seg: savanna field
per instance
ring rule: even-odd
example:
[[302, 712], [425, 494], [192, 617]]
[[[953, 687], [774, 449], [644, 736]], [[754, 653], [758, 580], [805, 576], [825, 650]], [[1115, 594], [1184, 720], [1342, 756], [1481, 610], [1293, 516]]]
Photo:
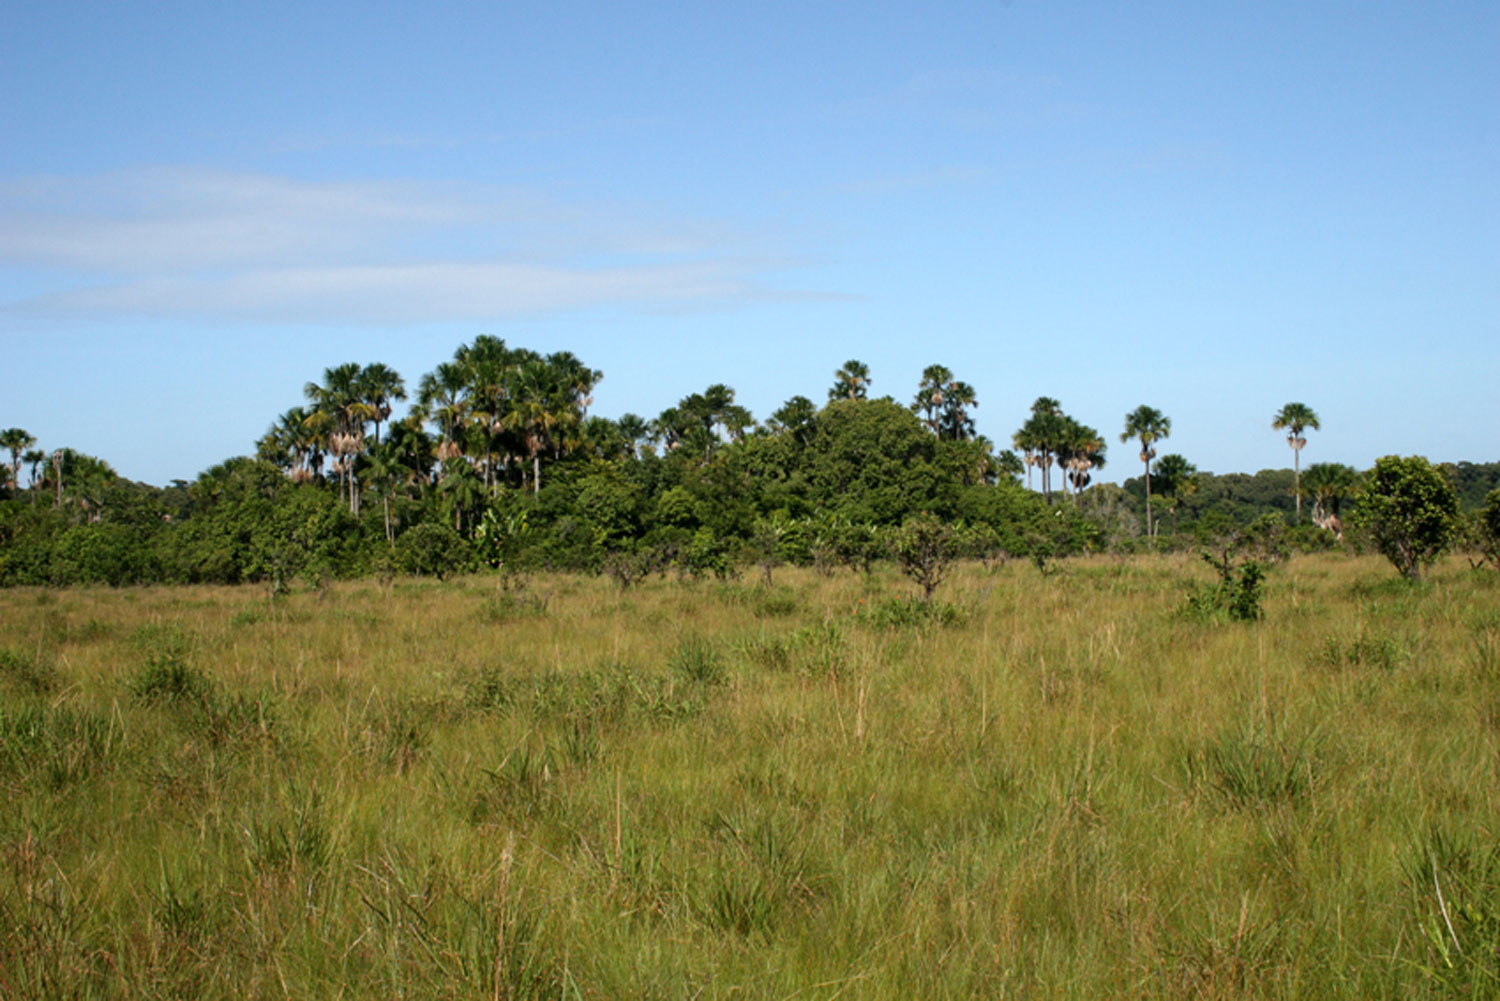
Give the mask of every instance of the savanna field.
[[962, 567], [925, 607], [892, 566], [862, 573], [777, 569], [774, 584], [652, 579], [624, 591], [604, 577], [550, 575], [341, 583], [269, 599], [264, 587], [18, 588], [0, 592], [0, 998], [1450, 998], [1500, 995], [1500, 575], [1447, 560], [1414, 586], [1376, 557], [1299, 556], [1269, 573], [1260, 622], [1184, 610], [1214, 572], [1191, 555]]

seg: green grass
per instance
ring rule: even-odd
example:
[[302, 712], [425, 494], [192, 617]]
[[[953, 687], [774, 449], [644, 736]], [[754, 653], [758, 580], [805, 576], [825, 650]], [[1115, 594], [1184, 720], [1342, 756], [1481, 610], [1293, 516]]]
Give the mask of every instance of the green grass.
[[651, 579], [624, 590], [605, 578], [540, 577], [502, 591], [493, 578], [339, 585], [267, 601], [261, 588], [0, 591], [0, 976], [0, 998], [403, 998], [1486, 997], [1500, 995], [1500, 820], [1500, 625], [1494, 580], [1449, 563], [1412, 588], [1372, 558], [1301, 557], [1269, 574], [1259, 622], [1181, 615], [1185, 599], [1213, 577], [1189, 556], [1063, 561], [1045, 578], [1026, 564], [961, 569], [927, 607], [889, 567], [870, 576], [777, 569], [777, 587]]

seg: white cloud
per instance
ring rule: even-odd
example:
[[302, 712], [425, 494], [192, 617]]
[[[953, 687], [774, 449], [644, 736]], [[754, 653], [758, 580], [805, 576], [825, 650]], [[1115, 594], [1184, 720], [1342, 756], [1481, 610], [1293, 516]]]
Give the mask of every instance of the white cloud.
[[781, 255], [758, 252], [750, 235], [713, 220], [674, 220], [587, 204], [563, 204], [531, 193], [492, 186], [414, 182], [317, 181], [176, 167], [93, 177], [37, 179], [0, 184], [0, 266], [45, 276], [47, 292], [24, 295], [1, 308], [12, 315], [207, 316], [256, 322], [331, 322], [402, 324], [451, 319], [478, 320], [547, 311], [607, 307], [642, 309], [717, 308], [778, 295], [770, 278], [790, 265]]

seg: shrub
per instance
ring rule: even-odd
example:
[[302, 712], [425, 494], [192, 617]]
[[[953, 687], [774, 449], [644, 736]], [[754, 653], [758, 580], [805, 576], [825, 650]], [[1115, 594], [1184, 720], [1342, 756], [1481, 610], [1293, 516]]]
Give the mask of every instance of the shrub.
[[1420, 456], [1407, 457], [1387, 456], [1378, 460], [1367, 477], [1354, 518], [1355, 524], [1407, 580], [1419, 580], [1423, 567], [1430, 564], [1447, 549], [1453, 539], [1459, 511], [1458, 497], [1447, 478]]
[[415, 526], [404, 533], [396, 540], [395, 551], [397, 563], [406, 572], [417, 575], [435, 576], [440, 580], [467, 567], [470, 555], [468, 544], [453, 530], [445, 524], [426, 523]]
[[925, 513], [908, 519], [890, 538], [891, 550], [902, 571], [922, 588], [924, 602], [930, 602], [934, 592], [950, 571], [962, 553], [963, 547], [959, 534], [953, 527], [930, 514]]

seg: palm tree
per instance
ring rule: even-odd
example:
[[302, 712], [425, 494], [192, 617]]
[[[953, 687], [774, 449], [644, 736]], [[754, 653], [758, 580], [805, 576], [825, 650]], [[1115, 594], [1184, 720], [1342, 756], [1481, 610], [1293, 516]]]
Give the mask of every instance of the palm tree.
[[1156, 476], [1158, 493], [1170, 502], [1169, 512], [1173, 519], [1173, 534], [1178, 534], [1178, 508], [1181, 501], [1197, 491], [1196, 467], [1181, 455], [1174, 453], [1162, 457], [1157, 464]]
[[1147, 520], [1148, 537], [1154, 537], [1156, 533], [1151, 511], [1151, 461], [1156, 455], [1156, 451], [1152, 446], [1155, 442], [1170, 436], [1171, 420], [1158, 410], [1146, 405], [1142, 405], [1125, 416], [1125, 428], [1121, 435], [1121, 441], [1126, 442], [1134, 438], [1140, 442], [1141, 448], [1140, 457], [1145, 467]]
[[19, 472], [22, 462], [22, 454], [33, 446], [37, 439], [22, 428], [11, 428], [0, 432], [0, 448], [8, 449], [11, 453], [10, 470], [10, 487], [12, 496], [19, 494]]
[[1311, 517], [1314, 524], [1334, 532], [1338, 538], [1342, 539], [1342, 523], [1339, 515], [1342, 502], [1353, 494], [1359, 482], [1359, 474], [1351, 467], [1341, 463], [1316, 463], [1310, 465], [1307, 478], [1307, 490], [1316, 499]]
[[395, 543], [390, 508], [391, 493], [404, 472], [394, 441], [382, 445], [377, 443], [365, 454], [361, 472], [379, 493], [382, 501], [384, 530], [389, 545]]
[[351, 513], [358, 514], [358, 492], [354, 469], [355, 458], [364, 448], [364, 423], [375, 419], [376, 409], [366, 400], [361, 379], [362, 369], [357, 363], [347, 363], [333, 368], [325, 369], [323, 385], [311, 382], [304, 386], [304, 394], [317, 413], [333, 418], [333, 429], [328, 436], [328, 453], [335, 456], [335, 468], [340, 474], [341, 493], [346, 490]]
[[48, 455], [45, 451], [37, 449], [30, 449], [23, 454], [22, 458], [24, 462], [28, 464], [30, 473], [28, 486], [28, 490], [31, 496], [31, 502], [34, 506], [36, 501], [37, 489], [42, 480], [39, 474], [40, 468], [48, 462]]
[[1070, 417], [1064, 416], [1055, 445], [1057, 462], [1065, 472], [1065, 488], [1070, 485], [1075, 496], [1091, 482], [1091, 470], [1105, 466], [1106, 443], [1097, 430], [1084, 425]]
[[407, 397], [403, 378], [396, 371], [381, 363], [373, 363], [364, 367], [358, 377], [358, 386], [364, 401], [370, 408], [374, 425], [374, 440], [377, 446], [380, 442], [380, 424], [392, 414], [392, 401], [404, 401]]
[[842, 399], [865, 399], [871, 379], [868, 366], [857, 360], [851, 359], [835, 372], [836, 382], [829, 392], [828, 397], [830, 401]]
[[1068, 419], [1062, 411], [1058, 400], [1043, 396], [1032, 403], [1031, 415], [1013, 437], [1013, 445], [1025, 453], [1028, 465], [1036, 465], [1042, 471], [1042, 490], [1045, 500], [1050, 501], [1050, 468]]
[[924, 369], [917, 394], [911, 405], [911, 410], [915, 413], [924, 414], [924, 423], [934, 435], [939, 435], [940, 431], [939, 415], [944, 405], [944, 391], [953, 378], [952, 372], [943, 365], [933, 364]]
[[1296, 508], [1296, 521], [1300, 524], [1300, 452], [1307, 440], [1301, 435], [1304, 429], [1320, 430], [1320, 423], [1317, 414], [1308, 406], [1299, 402], [1291, 402], [1283, 406], [1274, 416], [1272, 425], [1273, 429], [1288, 431], [1287, 440], [1294, 453], [1294, 492]]

